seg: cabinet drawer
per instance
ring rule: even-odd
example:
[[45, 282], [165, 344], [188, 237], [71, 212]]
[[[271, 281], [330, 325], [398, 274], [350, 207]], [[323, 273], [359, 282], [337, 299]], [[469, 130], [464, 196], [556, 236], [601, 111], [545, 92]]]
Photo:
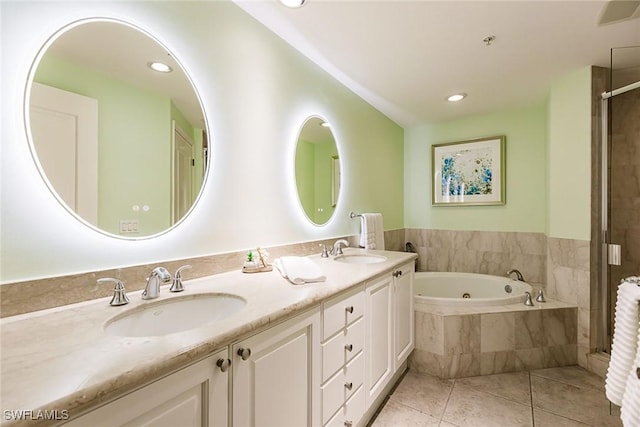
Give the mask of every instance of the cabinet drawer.
[[358, 286], [352, 293], [335, 298], [325, 303], [323, 313], [323, 340], [327, 339], [344, 327], [350, 324], [363, 315], [365, 302], [363, 290], [363, 286]]
[[365, 395], [364, 386], [362, 386], [356, 390], [347, 402], [340, 409], [325, 425], [325, 427], [344, 427], [357, 426], [365, 412]]
[[361, 352], [364, 346], [364, 329], [365, 323], [363, 318], [359, 318], [355, 323], [344, 329], [322, 345], [322, 381], [324, 382], [356, 355]]
[[323, 424], [353, 395], [362, 387], [364, 376], [364, 358], [363, 353], [360, 353], [322, 387], [322, 402]]

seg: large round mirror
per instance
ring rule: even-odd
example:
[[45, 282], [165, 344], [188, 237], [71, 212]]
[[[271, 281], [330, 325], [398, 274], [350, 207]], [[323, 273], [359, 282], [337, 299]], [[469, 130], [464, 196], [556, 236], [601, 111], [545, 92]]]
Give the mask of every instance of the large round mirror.
[[154, 38], [131, 25], [111, 20], [89, 20], [76, 23], [58, 32], [41, 51], [33, 67], [29, 81], [25, 110], [30, 143], [41, 173], [60, 202], [86, 223], [107, 234], [128, 238], [146, 237], [164, 232], [180, 221], [192, 208], [204, 184], [208, 161], [208, 141], [204, 113], [198, 96], [189, 78], [174, 56]]
[[295, 176], [298, 195], [300, 203], [306, 215], [310, 221], [317, 225], [322, 225], [328, 222], [335, 210], [340, 192], [341, 175], [340, 168], [340, 162], [336, 142], [328, 122], [319, 116], [312, 116], [306, 120], [302, 127], [297, 141], [295, 153]]

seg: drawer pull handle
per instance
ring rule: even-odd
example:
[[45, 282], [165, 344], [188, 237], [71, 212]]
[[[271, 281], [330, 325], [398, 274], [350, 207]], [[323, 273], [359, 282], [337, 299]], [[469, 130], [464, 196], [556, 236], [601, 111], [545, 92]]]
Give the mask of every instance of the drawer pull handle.
[[351, 344], [347, 344], [346, 346], [345, 344], [345, 349], [350, 352], [353, 351], [353, 345]]
[[346, 312], [350, 313], [351, 315], [354, 311], [354, 307], [353, 306], [350, 306], [346, 307]]
[[353, 387], [353, 383], [351, 382], [346, 382], [345, 384], [345, 388], [347, 388], [347, 390], [352, 390]]
[[240, 348], [237, 350], [237, 354], [243, 359], [241, 360], [246, 360], [250, 358], [251, 354], [251, 350], [247, 348]]
[[349, 420], [347, 420], [344, 422], [344, 426], [347, 427], [351, 427], [353, 426], [353, 422]]
[[231, 360], [229, 359], [224, 359], [220, 358], [222, 359], [218, 359], [217, 363], [216, 363], [218, 367], [219, 367], [221, 372], [226, 372], [230, 366], [231, 364]]

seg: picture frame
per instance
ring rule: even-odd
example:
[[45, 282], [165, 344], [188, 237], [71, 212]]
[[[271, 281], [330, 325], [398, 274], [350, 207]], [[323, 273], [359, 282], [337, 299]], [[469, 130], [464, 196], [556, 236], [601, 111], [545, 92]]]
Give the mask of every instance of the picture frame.
[[494, 136], [432, 145], [432, 206], [502, 205], [506, 204], [506, 165], [505, 159], [506, 135]]

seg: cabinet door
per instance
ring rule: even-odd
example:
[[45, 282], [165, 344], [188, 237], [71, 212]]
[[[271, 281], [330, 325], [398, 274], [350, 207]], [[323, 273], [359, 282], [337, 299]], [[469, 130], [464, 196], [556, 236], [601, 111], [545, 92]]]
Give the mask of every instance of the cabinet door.
[[414, 332], [414, 321], [413, 292], [414, 262], [396, 271], [394, 284], [395, 292], [395, 363], [396, 369], [404, 362], [415, 347]]
[[178, 426], [184, 427], [195, 426], [225, 427], [228, 423], [228, 370], [223, 372], [217, 365], [218, 360], [228, 360], [228, 352], [224, 350], [202, 361], [181, 370], [69, 422], [67, 425], [80, 427], [89, 426], [165, 426], [169, 427]]
[[393, 277], [389, 275], [366, 286], [366, 301], [365, 320], [367, 325], [365, 333], [365, 351], [367, 356], [365, 367], [366, 402], [368, 407], [372, 404], [382, 391], [393, 374], [393, 351], [394, 347], [393, 334]]
[[320, 374], [321, 370], [320, 349], [320, 316], [318, 308], [240, 342], [232, 346], [233, 364], [233, 382], [232, 425], [239, 426], [320, 426]]

